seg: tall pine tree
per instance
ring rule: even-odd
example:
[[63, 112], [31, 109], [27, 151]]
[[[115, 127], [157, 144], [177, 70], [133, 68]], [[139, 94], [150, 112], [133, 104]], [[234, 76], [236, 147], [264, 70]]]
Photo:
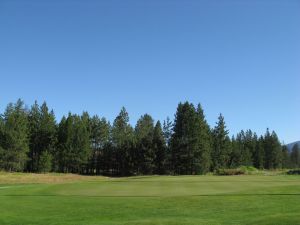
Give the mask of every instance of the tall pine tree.
[[177, 111], [175, 117], [174, 128], [174, 132], [171, 139], [172, 159], [175, 174], [201, 174], [205, 173], [209, 170], [210, 164], [210, 137], [209, 128], [205, 120], [204, 116], [203, 111], [200, 105], [198, 107], [196, 111], [194, 105], [187, 102], [178, 104]]
[[139, 165], [139, 171], [144, 174], [151, 174], [153, 173], [155, 168], [154, 161], [155, 155], [153, 143], [154, 126], [154, 122], [151, 116], [147, 114], [145, 114], [138, 120], [135, 129], [136, 138], [137, 142], [137, 151], [139, 159], [138, 163]]
[[299, 168], [300, 166], [300, 149], [298, 144], [295, 144], [292, 149], [290, 158], [291, 164], [292, 167], [295, 168]]
[[121, 111], [114, 121], [112, 128], [112, 140], [113, 160], [112, 173], [115, 175], [129, 175], [135, 172], [134, 168], [135, 166], [134, 160], [135, 156], [134, 147], [135, 142], [134, 141], [134, 133], [132, 128], [129, 123], [129, 116], [125, 108], [122, 107]]
[[154, 173], [157, 174], [164, 174], [166, 170], [165, 167], [166, 167], [167, 151], [166, 153], [167, 148], [163, 134], [163, 133], [160, 121], [157, 121], [157, 122], [154, 128], [153, 137], [153, 144], [152, 142], [154, 153]]
[[[57, 139], [56, 134], [57, 130], [54, 112], [49, 110], [45, 101], [40, 107], [36, 101], [29, 112], [28, 120], [29, 122], [29, 129], [30, 133], [29, 138], [29, 149], [30, 147], [29, 155], [28, 170], [32, 172], [47, 172], [51, 169], [52, 157], [56, 143]], [[43, 160], [40, 160], [41, 156], [43, 156]]]
[[90, 120], [90, 128], [91, 130], [90, 135], [92, 152], [91, 157], [89, 161], [89, 167], [88, 169], [90, 174], [99, 174], [104, 171], [104, 173], [109, 173], [110, 161], [111, 154], [110, 153], [110, 130], [111, 128], [109, 123], [105, 118], [101, 118], [101, 119], [97, 116], [93, 116]]
[[282, 148], [282, 167], [285, 168], [289, 168], [291, 167], [290, 156], [288, 149], [286, 145], [283, 145]]
[[264, 141], [265, 157], [265, 168], [268, 169], [274, 169], [281, 168], [282, 166], [282, 152], [281, 145], [275, 132], [270, 133], [268, 128], [264, 137]]
[[167, 117], [165, 121], [164, 119], [163, 126], [163, 133], [166, 145], [166, 158], [165, 167], [166, 173], [171, 173], [173, 167], [172, 165], [172, 161], [171, 144], [170, 146], [172, 136], [173, 134], [173, 124], [169, 117]]
[[200, 104], [198, 104], [196, 116], [197, 136], [198, 144], [197, 149], [194, 155], [195, 159], [197, 159], [196, 171], [194, 172], [198, 173], [203, 174], [209, 172], [211, 164], [211, 158], [212, 138], [210, 128], [205, 118], [205, 116], [202, 108]]
[[28, 159], [27, 154], [29, 150], [28, 133], [29, 133], [28, 124], [28, 114], [23, 101], [19, 99], [15, 104], [10, 103], [7, 107], [3, 116], [1, 125], [0, 144], [1, 148], [0, 153], [0, 165], [4, 170], [11, 171], [22, 171], [25, 169], [26, 163]]
[[230, 139], [228, 136], [228, 131], [226, 127], [224, 118], [221, 113], [218, 118], [218, 122], [213, 131], [213, 140], [212, 159], [213, 163], [212, 165], [212, 169], [215, 170], [222, 168], [225, 168], [229, 166], [230, 154]]
[[265, 164], [264, 159], [265, 161], [265, 155], [264, 144], [264, 140], [263, 136], [261, 136], [256, 143], [255, 151], [253, 159], [253, 164], [256, 168], [261, 169], [263, 169]]
[[89, 127], [88, 120], [78, 115], [72, 115], [70, 112], [67, 118], [63, 117], [59, 125], [58, 132], [58, 151], [56, 151], [56, 160], [59, 166], [58, 169], [61, 172], [86, 173], [87, 164], [91, 154], [91, 149]]

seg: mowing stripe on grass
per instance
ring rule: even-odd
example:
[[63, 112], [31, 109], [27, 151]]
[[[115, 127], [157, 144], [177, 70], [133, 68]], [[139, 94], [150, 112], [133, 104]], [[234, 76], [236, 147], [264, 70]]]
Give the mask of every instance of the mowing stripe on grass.
[[252, 197], [258, 196], [256, 197], [263, 196], [300, 196], [300, 193], [276, 193], [254, 194], [248, 193], [250, 194], [207, 194], [187, 195], [171, 195], [167, 196], [163, 195], [64, 195], [44, 194], [40, 195], [40, 194], [31, 195], [11, 194], [4, 195], [0, 195], [0, 197], [78, 197], [99, 198], [162, 198], [193, 197], [235, 197], [254, 196]]

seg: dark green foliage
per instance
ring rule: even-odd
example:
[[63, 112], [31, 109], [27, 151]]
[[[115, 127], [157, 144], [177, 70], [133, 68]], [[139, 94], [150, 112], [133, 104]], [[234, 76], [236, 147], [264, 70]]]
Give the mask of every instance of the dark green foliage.
[[257, 137], [255, 133], [253, 134], [251, 130], [247, 130], [245, 133], [243, 130], [237, 134], [235, 139], [233, 136], [231, 146], [232, 144], [231, 158], [230, 163], [231, 167], [236, 167], [242, 165], [248, 166], [253, 165], [253, 160], [255, 153], [256, 149]]
[[291, 155], [290, 157], [291, 167], [294, 168], [299, 168], [300, 166], [300, 149], [298, 144], [295, 144], [292, 149]]
[[158, 121], [155, 126], [153, 134], [153, 143], [152, 143], [154, 151], [154, 173], [157, 174], [164, 174], [166, 169], [167, 154], [166, 149], [167, 151], [167, 148], [163, 134], [163, 133], [160, 121]]
[[286, 145], [283, 145], [282, 148], [282, 168], [290, 168], [291, 166], [290, 156], [289, 153], [288, 149]]
[[163, 123], [163, 133], [166, 145], [166, 156], [165, 171], [170, 174], [172, 171], [173, 166], [172, 163], [172, 157], [171, 148], [170, 144], [173, 132], [173, 124], [171, 121], [169, 117], [167, 117], [167, 118]]
[[47, 151], [43, 151], [40, 156], [39, 159], [37, 171], [40, 172], [46, 173], [51, 171], [52, 167], [52, 161], [53, 159], [52, 154]]
[[24, 106], [24, 102], [19, 99], [15, 104], [9, 104], [6, 109], [4, 114], [1, 120], [0, 141], [1, 141], [0, 146], [0, 165], [2, 169], [9, 171], [23, 171], [25, 167], [26, 163], [28, 159], [27, 154], [29, 150], [28, 135], [29, 131], [28, 127], [28, 123], [27, 112]]
[[251, 166], [253, 161], [252, 159], [255, 151], [257, 138], [256, 134], [251, 131], [252, 130], [247, 130], [243, 135], [244, 148], [242, 151], [242, 165], [249, 166]]
[[234, 136], [232, 136], [231, 141], [231, 151], [229, 165], [230, 168], [236, 168], [241, 165], [241, 157], [240, 144], [239, 140], [236, 140], [239, 138], [239, 134], [238, 134], [236, 139]]
[[196, 107], [188, 102], [180, 103], [177, 108], [174, 123], [168, 117], [161, 127], [160, 121], [155, 122], [151, 116], [147, 114], [143, 115], [137, 122], [135, 129], [130, 125], [127, 110], [123, 107], [111, 126], [109, 121], [96, 115], [91, 117], [86, 111], [79, 115], [69, 113], [67, 117], [63, 117], [57, 125], [53, 111], [49, 111], [46, 102], [39, 106], [36, 101], [28, 111], [22, 101], [18, 99], [17, 103], [8, 105], [3, 115], [0, 116], [0, 169], [11, 171], [48, 172], [52, 171], [59, 172], [67, 172], [87, 174], [118, 176], [161, 174], [204, 174], [211, 171], [221, 174], [232, 174], [249, 173], [248, 168], [268, 169], [295, 168], [300, 167], [300, 151], [299, 146], [295, 145], [290, 154], [286, 146], [281, 146], [275, 131], [271, 132], [267, 129], [266, 134], [258, 138], [256, 134], [250, 130], [242, 131], [230, 139], [226, 127], [224, 117], [220, 114], [218, 121], [214, 129], [210, 128], [205, 118], [203, 110], [200, 104]]
[[135, 163], [136, 156], [134, 143], [135, 144], [133, 128], [129, 125], [129, 117], [127, 112], [124, 106], [121, 111], [114, 121], [112, 129], [112, 149], [113, 153], [112, 162], [113, 160], [112, 173], [114, 175], [130, 175], [134, 173], [134, 169], [137, 165]]
[[177, 108], [177, 112], [176, 112], [173, 131], [174, 131], [171, 141], [172, 161], [173, 169], [176, 174], [191, 174], [193, 173], [192, 169], [193, 165], [193, 152], [195, 149], [195, 130], [193, 126], [195, 125], [194, 116], [195, 118], [195, 109], [193, 105], [187, 102], [183, 103], [185, 104], [180, 103]]
[[40, 106], [35, 102], [30, 111], [28, 116], [29, 126], [29, 149], [30, 147], [29, 156], [29, 160], [27, 168], [29, 172], [43, 172], [39, 169], [43, 168], [40, 165], [40, 158], [44, 151], [48, 154], [53, 154], [55, 150], [55, 146], [57, 141], [56, 133], [57, 135], [57, 130], [55, 118], [53, 111], [49, 112], [47, 105], [45, 102]]
[[77, 173], [84, 172], [89, 158], [91, 154], [90, 143], [89, 125], [86, 119], [77, 115], [73, 115], [69, 113], [67, 118], [63, 117], [59, 125], [58, 132], [58, 150], [56, 153], [56, 160], [58, 163], [58, 171], [63, 172], [70, 172]]
[[250, 166], [254, 165], [256, 167], [261, 169], [264, 168], [264, 160], [263, 162], [264, 156], [264, 141], [262, 137], [258, 139], [256, 133], [253, 133], [250, 129], [245, 132], [243, 130], [237, 134], [236, 137], [232, 137], [231, 144], [231, 154], [230, 167], [235, 168], [243, 165], [246, 166]]
[[212, 159], [213, 163], [212, 165], [213, 170], [215, 170], [228, 167], [230, 164], [230, 153], [231, 155], [230, 146], [230, 140], [228, 136], [228, 131], [225, 124], [224, 118], [221, 113], [218, 118], [218, 122], [213, 131], [213, 140]]
[[215, 174], [218, 175], [227, 175], [225, 176], [237, 175], [254, 174], [258, 171], [257, 170], [255, 167], [251, 166], [240, 166], [240, 167], [229, 169], [219, 169], [215, 171]]
[[137, 151], [139, 160], [138, 163], [138, 171], [143, 174], [153, 174], [155, 167], [154, 161], [155, 157], [155, 151], [153, 143], [154, 127], [154, 122], [152, 118], [152, 117], [147, 114], [144, 114], [137, 122], [137, 124], [135, 128], [135, 132], [137, 143]]
[[265, 164], [264, 168], [269, 169], [274, 169], [281, 168], [282, 166], [282, 148], [277, 136], [275, 132], [273, 131], [270, 135], [269, 129], [267, 129], [264, 139], [264, 143], [265, 161], [264, 159]]
[[198, 104], [196, 112], [196, 124], [198, 124], [197, 134], [198, 148], [194, 158], [196, 158], [198, 162], [197, 166], [196, 173], [203, 174], [209, 172], [211, 164], [211, 157], [212, 139], [212, 135], [210, 131], [210, 128], [205, 118], [205, 116], [202, 108], [200, 104]]
[[262, 136], [257, 140], [255, 150], [253, 157], [253, 164], [256, 168], [261, 169], [265, 168], [264, 167], [264, 159], [265, 155], [264, 148], [264, 140]]
[[289, 175], [300, 175], [300, 169], [293, 169], [291, 170], [290, 170], [286, 173]]
[[200, 105], [198, 107], [196, 111], [194, 105], [187, 102], [184, 103], [180, 103], [178, 106], [175, 118], [174, 127], [174, 132], [171, 140], [172, 160], [173, 169], [176, 174], [200, 174], [205, 173], [209, 171], [210, 163], [210, 137], [209, 128], [205, 120], [204, 116], [203, 111]]
[[105, 150], [110, 146], [110, 130], [111, 128], [109, 123], [105, 118], [101, 118], [101, 120], [98, 116], [94, 116], [89, 120], [90, 126], [90, 137], [92, 153], [89, 161], [88, 172], [90, 174], [96, 174], [107, 173], [108, 175], [109, 171], [110, 165], [109, 166], [111, 156], [106, 153], [110, 153], [109, 152]]
[[168, 116], [167, 119], [164, 121], [163, 126], [163, 133], [165, 140], [165, 141], [168, 147], [170, 144], [171, 139], [173, 132], [173, 124]]

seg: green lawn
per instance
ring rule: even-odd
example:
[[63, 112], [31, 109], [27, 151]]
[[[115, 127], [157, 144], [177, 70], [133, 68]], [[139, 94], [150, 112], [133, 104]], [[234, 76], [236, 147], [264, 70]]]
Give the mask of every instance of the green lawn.
[[[145, 224], [149, 225], [170, 224], [175, 225], [196, 224], [263, 224], [285, 224], [289, 225], [300, 224], [300, 176], [286, 176], [282, 175], [272, 176], [256, 175], [223, 177], [217, 176], [160, 176], [121, 178], [87, 177], [60, 175], [32, 175], [0, 173], [0, 225], [78, 225], [123, 224], [134, 225]], [[46, 180], [43, 176], [48, 176]]]

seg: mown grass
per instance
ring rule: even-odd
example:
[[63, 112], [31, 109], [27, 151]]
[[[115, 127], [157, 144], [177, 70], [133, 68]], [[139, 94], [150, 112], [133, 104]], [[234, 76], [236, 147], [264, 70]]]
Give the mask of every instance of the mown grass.
[[[231, 176], [159, 176], [120, 178], [92, 177], [85, 176], [49, 174], [36, 176], [29, 174], [12, 174], [0, 173], [0, 224], [7, 225], [88, 225], [113, 224], [122, 225], [155, 224], [169, 224], [174, 225], [197, 224], [285, 224], [289, 225], [300, 224], [300, 176], [275, 175], [277, 176], [255, 175]], [[54, 177], [62, 178], [58, 182]], [[16, 179], [15, 175], [22, 179]], [[52, 178], [57, 182], [53, 183]]]

